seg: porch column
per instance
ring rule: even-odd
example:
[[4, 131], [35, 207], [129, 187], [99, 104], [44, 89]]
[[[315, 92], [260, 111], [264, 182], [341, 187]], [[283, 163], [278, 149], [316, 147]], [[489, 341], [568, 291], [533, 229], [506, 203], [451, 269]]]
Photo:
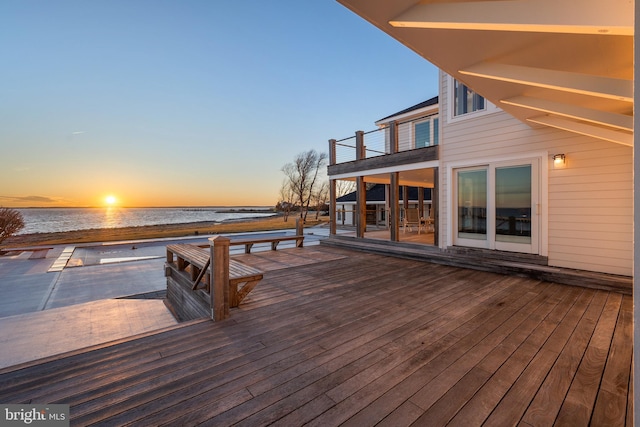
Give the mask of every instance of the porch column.
[[419, 218], [425, 217], [424, 216], [424, 188], [420, 187], [417, 187], [418, 195], [418, 214]]
[[[364, 238], [364, 234], [366, 230], [366, 186], [363, 175], [356, 178], [356, 222], [356, 234], [358, 238]], [[356, 131], [356, 160], [361, 160], [366, 159], [366, 148], [364, 145], [364, 131]]]
[[[392, 172], [390, 175], [390, 184], [388, 187], [388, 192], [389, 214], [387, 222], [390, 233], [390, 241], [399, 241], [399, 224], [400, 220], [399, 203], [399, 172]], [[395, 154], [399, 152], [398, 139], [398, 130], [397, 121], [393, 121], [389, 123], [389, 139], [390, 143], [389, 150], [389, 154]]]
[[329, 192], [330, 196], [329, 211], [330, 235], [336, 235], [336, 212], [337, 208], [336, 199], [336, 179], [329, 179]]
[[400, 220], [399, 209], [399, 172], [392, 172], [390, 175], [389, 196], [390, 212], [389, 216], [390, 240], [395, 242], [399, 241], [399, 224]]
[[390, 216], [390, 186], [389, 184], [385, 184], [385, 203], [384, 207], [385, 211], [385, 227], [390, 230], [390, 220], [389, 222]]
[[[330, 235], [336, 235], [336, 180], [330, 178], [329, 183], [329, 193], [330, 197], [329, 208], [329, 215]], [[329, 139], [329, 165], [334, 165], [336, 162], [336, 139]]]
[[364, 234], [366, 230], [366, 185], [364, 179], [361, 175], [356, 178], [356, 210], [355, 214], [356, 230], [356, 234], [358, 238], [364, 238]]

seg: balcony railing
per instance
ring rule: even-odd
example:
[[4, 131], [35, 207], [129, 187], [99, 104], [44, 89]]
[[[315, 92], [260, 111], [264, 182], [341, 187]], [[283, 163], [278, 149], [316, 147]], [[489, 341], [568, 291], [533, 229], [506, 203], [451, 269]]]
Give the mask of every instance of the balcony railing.
[[[330, 165], [357, 161], [404, 151], [410, 151], [416, 149], [415, 134], [412, 127], [413, 123], [424, 120], [437, 115], [429, 115], [403, 122], [396, 122], [386, 127], [373, 130], [367, 132], [359, 131], [353, 136], [337, 140], [330, 140]], [[437, 144], [437, 131], [434, 131], [432, 140]]]
[[[381, 129], [378, 129], [367, 132], [362, 132], [363, 142], [364, 158], [370, 158], [390, 154], [388, 147], [385, 147], [385, 128]], [[357, 151], [357, 135], [339, 140], [335, 142], [336, 152], [336, 163], [343, 163], [358, 160]]]

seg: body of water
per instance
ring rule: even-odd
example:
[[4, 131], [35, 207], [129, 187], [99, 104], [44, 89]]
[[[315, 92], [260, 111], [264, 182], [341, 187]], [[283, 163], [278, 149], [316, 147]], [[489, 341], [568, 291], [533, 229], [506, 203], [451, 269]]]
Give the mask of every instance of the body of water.
[[16, 209], [23, 214], [25, 227], [19, 234], [62, 232], [77, 230], [171, 224], [205, 222], [222, 222], [232, 220], [272, 216], [275, 214], [267, 207], [249, 207], [199, 208], [126, 208], [117, 207], [99, 208], [40, 208]]

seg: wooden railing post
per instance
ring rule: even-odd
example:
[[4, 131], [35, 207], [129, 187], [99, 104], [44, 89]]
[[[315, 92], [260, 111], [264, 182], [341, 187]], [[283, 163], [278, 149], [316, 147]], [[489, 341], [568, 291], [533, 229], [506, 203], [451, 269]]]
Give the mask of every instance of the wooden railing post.
[[361, 160], [366, 159], [366, 148], [364, 144], [364, 132], [362, 131], [356, 131], [356, 160]]
[[215, 321], [226, 319], [229, 315], [229, 253], [230, 239], [223, 236], [215, 236], [208, 239], [210, 242], [211, 271], [210, 276], [212, 281], [210, 290], [212, 319]]
[[329, 165], [335, 165], [336, 163], [336, 140], [334, 139], [330, 139], [329, 142]]
[[394, 121], [389, 123], [389, 140], [390, 144], [389, 149], [389, 154], [393, 154], [398, 153], [399, 149], [398, 142], [398, 132], [397, 123], [398, 122]]
[[[300, 218], [296, 218], [296, 235], [301, 237], [304, 233], [303, 228], [303, 222]], [[300, 241], [296, 241], [296, 246], [299, 247], [303, 247], [303, 240], [298, 240]]]

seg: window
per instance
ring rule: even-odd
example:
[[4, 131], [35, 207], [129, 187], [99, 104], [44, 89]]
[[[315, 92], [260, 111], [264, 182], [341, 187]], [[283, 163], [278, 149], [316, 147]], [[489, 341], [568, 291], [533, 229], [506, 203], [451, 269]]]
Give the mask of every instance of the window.
[[433, 123], [434, 145], [438, 145], [439, 143], [439, 120], [437, 117], [433, 119]]
[[477, 111], [485, 110], [486, 104], [484, 97], [481, 96], [471, 90], [465, 85], [454, 79], [454, 98], [453, 103], [454, 105], [453, 116], [459, 116]]
[[415, 124], [415, 148], [421, 148], [426, 147], [430, 145], [431, 121], [427, 119], [427, 121], [420, 122]]
[[414, 136], [415, 148], [420, 148], [438, 145], [438, 118], [429, 117], [425, 120], [414, 123]]

